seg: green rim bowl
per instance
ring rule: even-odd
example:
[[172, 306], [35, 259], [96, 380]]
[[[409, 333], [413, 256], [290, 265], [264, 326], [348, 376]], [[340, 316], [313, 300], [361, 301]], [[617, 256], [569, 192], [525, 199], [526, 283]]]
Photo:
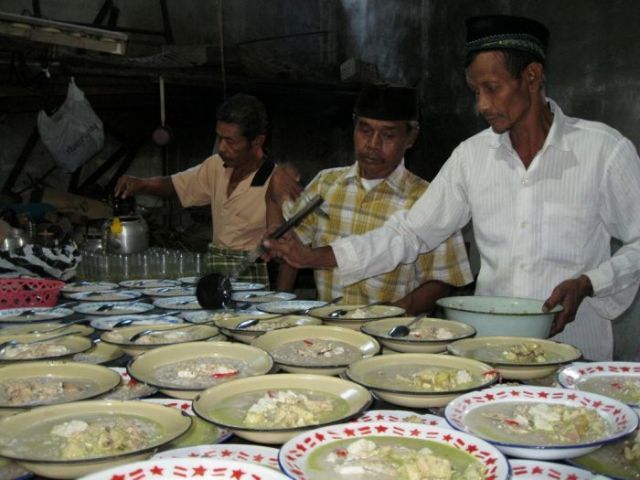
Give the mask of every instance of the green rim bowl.
[[[367, 358], [379, 354], [380, 346], [376, 340], [370, 336], [347, 328], [324, 325], [314, 325], [312, 326], [299, 326], [268, 332], [258, 337], [251, 344], [261, 349], [273, 356], [274, 350], [283, 345], [288, 343], [312, 338], [317, 339], [338, 341], [343, 342], [359, 350], [362, 358]], [[326, 375], [338, 375], [348, 367], [349, 363], [337, 362], [332, 365], [324, 365], [312, 366], [304, 365], [294, 362], [283, 362], [274, 357], [274, 362], [283, 370], [290, 373], [304, 373]]]
[[[216, 325], [222, 329], [225, 333], [236, 339], [245, 343], [250, 343], [257, 337], [263, 334], [282, 329], [287, 329], [291, 327], [310, 325], [322, 325], [322, 320], [313, 317], [301, 315], [269, 316], [240, 315], [229, 318], [221, 319], [215, 321]], [[259, 323], [249, 328], [235, 328], [240, 322], [256, 317]]]
[[[396, 352], [409, 353], [440, 353], [446, 351], [447, 345], [454, 341], [466, 338], [473, 337], [476, 333], [472, 326], [459, 322], [434, 318], [424, 318], [410, 328], [413, 333], [417, 328], [424, 329], [432, 329], [433, 335], [420, 337], [411, 334], [404, 337], [392, 337], [387, 334], [392, 327], [409, 324], [416, 317], [394, 317], [394, 318], [379, 320], [367, 323], [360, 328], [362, 332], [375, 338], [385, 347]], [[444, 339], [436, 337], [437, 333], [443, 334], [445, 330], [452, 337]]]
[[[24, 358], [20, 356], [16, 357], [7, 357], [6, 352], [0, 356], [0, 366], [2, 363], [29, 362], [43, 360], [54, 360], [63, 359], [88, 350], [93, 347], [92, 341], [86, 337], [78, 335], [70, 335], [62, 337], [56, 338], [48, 342], [40, 342], [39, 344], [49, 343], [66, 347], [66, 350], [62, 353], [53, 354], [53, 353], [41, 355], [36, 358]], [[4, 336], [0, 336], [0, 343], [11, 340], [15, 340], [19, 342], [29, 342], [48, 338], [59, 334], [57, 331], [50, 334], [28, 334]]]
[[[299, 374], [272, 374], [235, 380], [226, 384], [210, 388], [201, 393], [193, 403], [193, 409], [198, 416], [214, 424], [231, 431], [239, 437], [255, 443], [266, 444], [281, 444], [303, 431], [312, 429], [325, 425], [344, 422], [359, 415], [366, 410], [372, 401], [371, 395], [367, 389], [350, 381], [323, 375]], [[230, 419], [224, 413], [216, 409], [230, 399], [237, 398], [242, 398], [250, 394], [260, 394], [282, 390], [286, 391], [293, 389], [314, 392], [339, 397], [340, 401], [345, 403], [345, 411], [337, 412], [334, 418], [320, 424], [312, 424], [291, 428], [255, 428], [247, 427], [239, 416], [245, 413], [239, 409], [233, 412], [239, 417]]]
[[[214, 358], [240, 360], [247, 364], [250, 376], [263, 375], [269, 372], [273, 367], [273, 360], [267, 353], [260, 349], [252, 346], [242, 344], [226, 342], [191, 342], [162, 347], [147, 352], [132, 360], [127, 367], [129, 375], [136, 380], [158, 388], [163, 393], [171, 397], [185, 399], [193, 399], [206, 388], [190, 388], [162, 382], [157, 379], [154, 374], [155, 370], [163, 366], [200, 358]], [[238, 380], [226, 380], [223, 386], [232, 381]]]

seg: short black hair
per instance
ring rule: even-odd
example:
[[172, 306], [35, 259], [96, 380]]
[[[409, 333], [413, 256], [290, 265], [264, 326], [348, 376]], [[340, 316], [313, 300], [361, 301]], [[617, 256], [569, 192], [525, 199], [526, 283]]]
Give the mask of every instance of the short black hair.
[[494, 50], [473, 51], [467, 54], [464, 64], [465, 69], [468, 68], [478, 55], [484, 51], [494, 51], [502, 54], [505, 66], [513, 78], [517, 79], [521, 77], [522, 73], [529, 64], [534, 63], [541, 63], [544, 67], [544, 61], [537, 56], [531, 53], [519, 50], [511, 49], [498, 49]]
[[263, 103], [256, 97], [248, 94], [238, 93], [223, 102], [219, 107], [217, 111], [217, 121], [236, 124], [240, 127], [240, 131], [245, 138], [250, 141], [254, 140], [259, 134], [266, 134], [267, 130], [268, 120], [266, 109]]

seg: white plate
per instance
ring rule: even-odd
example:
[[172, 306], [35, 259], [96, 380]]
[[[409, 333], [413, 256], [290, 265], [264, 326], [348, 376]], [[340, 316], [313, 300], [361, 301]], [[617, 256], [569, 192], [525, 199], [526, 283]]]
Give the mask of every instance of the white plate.
[[67, 317], [73, 314], [73, 310], [67, 308], [53, 307], [35, 307], [33, 308], [21, 308], [0, 310], [0, 323], [25, 323], [42, 322], [54, 319], [58, 319]]
[[145, 295], [155, 297], [175, 297], [180, 296], [195, 295], [195, 287], [181, 285], [179, 286], [150, 288], [140, 290]]
[[280, 314], [291, 314], [308, 309], [310, 309], [326, 305], [326, 302], [322, 301], [298, 300], [293, 300], [289, 301], [279, 301], [266, 303], [257, 305], [257, 309], [267, 313]]
[[188, 296], [183, 296], [164, 298], [160, 298], [153, 301], [153, 305], [157, 307], [166, 309], [185, 310], [198, 310], [202, 308], [197, 299], [195, 295], [190, 295]]
[[[361, 416], [353, 420], [356, 422], [397, 422], [416, 423], [430, 426], [434, 426], [444, 428], [451, 428], [444, 418], [436, 415], [428, 414], [420, 414], [406, 410], [372, 410], [366, 412]], [[405, 420], [409, 417], [409, 421]]]
[[130, 301], [135, 300], [141, 297], [142, 293], [138, 291], [128, 290], [122, 290], [118, 291], [114, 290], [95, 290], [93, 291], [77, 292], [66, 295], [68, 298], [79, 301], [105, 302], [126, 301]]
[[[471, 455], [483, 465], [485, 478], [495, 480], [505, 480], [509, 478], [509, 465], [504, 455], [493, 446], [485, 441], [468, 434], [450, 429], [412, 423], [394, 422], [372, 422], [368, 423], [351, 423], [339, 424], [303, 432], [285, 443], [279, 451], [279, 462], [282, 470], [293, 479], [302, 480], [313, 480], [317, 478], [338, 478], [338, 475], [330, 470], [320, 470], [322, 463], [315, 461], [312, 457], [317, 450], [335, 443], [337, 448], [345, 446], [345, 441], [356, 440], [365, 437], [381, 438], [386, 437], [427, 441], [451, 447]], [[347, 479], [346, 475], [339, 478]]]
[[509, 459], [509, 463], [512, 470], [512, 479], [525, 480], [589, 480], [597, 477], [592, 472], [563, 464], [533, 460]]
[[295, 294], [287, 292], [280, 292], [265, 290], [257, 290], [253, 291], [244, 291], [232, 292], [231, 298], [233, 301], [240, 302], [258, 303], [277, 302], [291, 300], [296, 298]]
[[265, 284], [260, 283], [242, 282], [231, 282], [232, 291], [245, 291], [264, 290]]
[[93, 302], [89, 303], [84, 303], [73, 307], [74, 312], [90, 315], [110, 316], [117, 315], [128, 315], [147, 312], [153, 309], [153, 305], [140, 302]]
[[[445, 409], [445, 418], [456, 429], [470, 433], [484, 439], [493, 444], [507, 455], [538, 460], [557, 460], [570, 458], [586, 454], [605, 444], [613, 442], [636, 430], [639, 418], [629, 406], [605, 396], [571, 390], [548, 387], [520, 386], [506, 386], [504, 387], [495, 387], [462, 395], [450, 402]], [[499, 403], [513, 403], [515, 402], [542, 403], [576, 407], [585, 407], [595, 409], [598, 413], [609, 425], [612, 432], [607, 438], [595, 441], [564, 445], [534, 445], [507, 443], [492, 439], [485, 431], [477, 432], [466, 425], [466, 416], [473, 410]]]
[[132, 320], [133, 323], [126, 326], [135, 324], [140, 325], [176, 324], [184, 323], [183, 319], [176, 316], [168, 315], [133, 315], [120, 315], [116, 316], [95, 318], [91, 320], [90, 325], [94, 328], [100, 330], [112, 330], [117, 323], [124, 320]]
[[64, 294], [89, 291], [96, 291], [113, 290], [118, 288], [118, 284], [109, 282], [98, 282], [80, 281], [67, 284], [61, 291]]
[[161, 478], [165, 480], [182, 480], [193, 477], [202, 478], [211, 478], [251, 480], [290, 480], [285, 475], [271, 468], [255, 464], [230, 460], [201, 458], [173, 458], [171, 459], [153, 459], [145, 461], [131, 463], [81, 477], [81, 480], [112, 480], [120, 478], [125, 479], [145, 480]]
[[251, 463], [265, 466], [279, 471], [278, 460], [278, 449], [259, 445], [241, 444], [213, 444], [211, 445], [201, 445], [164, 451], [159, 453], [152, 457], [156, 459], [161, 458], [219, 458]]
[[588, 363], [576, 363], [569, 365], [560, 371], [558, 375], [558, 381], [562, 387], [584, 391], [590, 391], [589, 387], [584, 382], [588, 380], [596, 379], [607, 380], [607, 378], [611, 379], [609, 391], [606, 395], [636, 408], [640, 407], [640, 401], [628, 402], [616, 394], [621, 387], [618, 381], [622, 376], [626, 380], [634, 381], [635, 385], [640, 385], [640, 362], [590, 362]]
[[180, 284], [175, 280], [163, 279], [145, 279], [143, 280], [128, 280], [120, 282], [120, 286], [127, 288], [157, 288], [177, 286]]

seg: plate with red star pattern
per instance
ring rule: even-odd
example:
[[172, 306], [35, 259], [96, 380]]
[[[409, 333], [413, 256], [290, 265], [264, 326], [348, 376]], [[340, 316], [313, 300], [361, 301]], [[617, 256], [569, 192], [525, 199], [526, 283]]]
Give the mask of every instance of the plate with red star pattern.
[[371, 422], [375, 421], [398, 422], [416, 423], [447, 428], [451, 428], [444, 418], [436, 415], [428, 414], [420, 414], [407, 410], [372, 410], [366, 412], [361, 416], [355, 419], [356, 422]]
[[[510, 470], [507, 460], [501, 452], [489, 443], [466, 433], [451, 429], [421, 424], [398, 422], [353, 422], [324, 427], [302, 433], [285, 443], [279, 451], [279, 462], [281, 470], [295, 480], [304, 480], [366, 478], [357, 474], [359, 469], [364, 469], [363, 465], [342, 463], [341, 459], [348, 459], [349, 453], [368, 449], [372, 456], [361, 463], [366, 463], [366, 472], [360, 472], [374, 478], [376, 474], [385, 478], [401, 478], [401, 470], [403, 466], [380, 460], [376, 452], [382, 448], [399, 446], [414, 452], [405, 455], [412, 456], [427, 447], [438, 458], [433, 460], [441, 465], [446, 461], [454, 471], [453, 477], [460, 476], [474, 467], [485, 480], [503, 480], [509, 478]], [[369, 446], [362, 448], [357, 446], [365, 443]], [[383, 476], [377, 468], [385, 469]], [[387, 469], [394, 469], [394, 473]]]
[[212, 445], [201, 445], [164, 451], [155, 455], [153, 458], [211, 458], [226, 459], [254, 463], [279, 470], [278, 461], [278, 449], [259, 445], [239, 444], [214, 444]]
[[604, 362], [574, 363], [561, 370], [558, 375], [558, 381], [562, 387], [604, 395], [623, 402], [636, 409], [640, 407], [640, 362], [628, 362], [610, 361]]
[[471, 392], [460, 396], [449, 403], [445, 409], [445, 418], [455, 429], [475, 435], [490, 442], [507, 455], [522, 458], [540, 460], [561, 460], [583, 455], [626, 436], [637, 428], [639, 418], [630, 407], [618, 401], [602, 395], [574, 390], [549, 387], [521, 386], [502, 386]]
[[149, 479], [180, 480], [187, 478], [212, 478], [240, 480], [289, 480], [284, 474], [274, 469], [253, 463], [242, 462], [238, 461], [208, 458], [173, 458], [169, 459], [154, 459], [126, 464], [82, 477], [80, 480], [145, 480]]
[[533, 460], [513, 459], [508, 459], [512, 470], [512, 480], [590, 480], [597, 476], [590, 471], [562, 464]]

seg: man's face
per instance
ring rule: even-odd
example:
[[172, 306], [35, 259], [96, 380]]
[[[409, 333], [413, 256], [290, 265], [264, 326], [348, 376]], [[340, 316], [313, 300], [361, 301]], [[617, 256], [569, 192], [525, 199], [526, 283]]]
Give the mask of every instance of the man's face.
[[257, 151], [256, 142], [250, 142], [247, 138], [243, 136], [239, 124], [223, 122], [217, 121], [216, 128], [218, 152], [227, 167], [235, 168], [253, 162], [257, 157]]
[[354, 142], [355, 154], [359, 167], [361, 177], [368, 179], [378, 179], [387, 177], [400, 163], [405, 153], [413, 144], [417, 136], [417, 128], [410, 128], [406, 120], [394, 121], [379, 120], [363, 117], [356, 117], [354, 129]]
[[506, 68], [504, 58], [500, 52], [492, 51], [479, 53], [466, 70], [466, 78], [469, 88], [474, 92], [476, 101], [476, 108], [496, 133], [502, 133], [511, 129], [527, 116], [532, 103], [532, 93], [529, 89], [529, 85], [525, 78], [526, 71], [518, 78], [514, 78]]

